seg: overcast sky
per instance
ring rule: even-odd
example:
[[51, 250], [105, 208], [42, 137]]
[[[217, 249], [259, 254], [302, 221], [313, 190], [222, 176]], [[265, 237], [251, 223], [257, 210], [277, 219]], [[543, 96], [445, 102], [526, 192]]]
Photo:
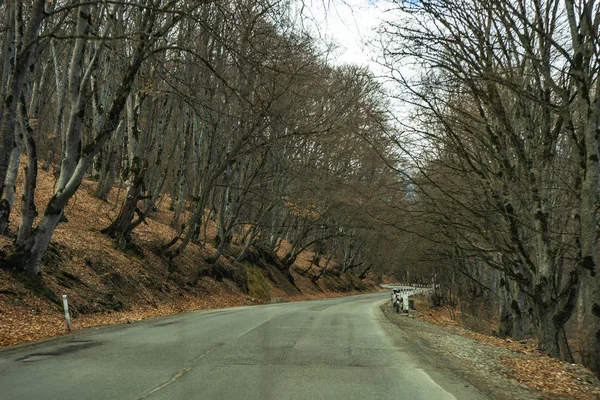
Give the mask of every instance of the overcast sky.
[[347, 63], [366, 65], [374, 69], [378, 68], [371, 61], [376, 50], [373, 46], [374, 30], [379, 24], [384, 13], [386, 2], [378, 0], [309, 0], [305, 1], [305, 23], [312, 19], [314, 25], [314, 29], [318, 30], [321, 37], [335, 42], [339, 45], [334, 62], [342, 64]]
[[[377, 28], [385, 20], [395, 20], [400, 15], [392, 0], [300, 0], [304, 6], [302, 22], [305, 29], [312, 25], [311, 34], [329, 42], [334, 41], [339, 46], [334, 55], [329, 61], [333, 64], [355, 64], [367, 66], [373, 73], [386, 93], [391, 96], [386, 97], [388, 108], [395, 118], [405, 122], [409, 120], [412, 108], [403, 101], [403, 97], [399, 93], [398, 84], [389, 78], [390, 71], [373, 61], [379, 57], [381, 50], [378, 46]], [[396, 66], [405, 77], [409, 78], [415, 74], [414, 66]]]

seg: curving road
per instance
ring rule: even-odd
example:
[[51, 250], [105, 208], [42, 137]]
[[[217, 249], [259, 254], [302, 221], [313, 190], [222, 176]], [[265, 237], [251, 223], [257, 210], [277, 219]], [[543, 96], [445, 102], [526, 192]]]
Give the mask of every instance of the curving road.
[[0, 350], [0, 399], [17, 399], [258, 399], [411, 399], [485, 399], [483, 395], [442, 367], [422, 364], [414, 354], [410, 343], [399, 343], [393, 339], [395, 326], [387, 322], [378, 307], [390, 298], [387, 292], [342, 298], [194, 312], [127, 325], [91, 329], [43, 342]]

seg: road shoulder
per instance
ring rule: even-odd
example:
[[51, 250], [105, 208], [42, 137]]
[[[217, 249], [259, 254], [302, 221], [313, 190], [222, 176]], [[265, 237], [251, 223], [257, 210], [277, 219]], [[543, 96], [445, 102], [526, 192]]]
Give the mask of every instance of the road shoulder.
[[[380, 307], [383, 327], [397, 347], [408, 349], [425, 367], [428, 374], [458, 398], [464, 398], [461, 392], [468, 389], [463, 381], [467, 382], [492, 399], [504, 399], [511, 398], [528, 400], [543, 398], [543, 394], [532, 389], [510, 378], [511, 371], [499, 360], [507, 357], [518, 358], [519, 354], [507, 349], [480, 342], [474, 339], [457, 334], [456, 329], [430, 324], [426, 322], [411, 318], [403, 314], [395, 314], [390, 304], [386, 303]], [[455, 375], [456, 379], [448, 378], [448, 371]]]

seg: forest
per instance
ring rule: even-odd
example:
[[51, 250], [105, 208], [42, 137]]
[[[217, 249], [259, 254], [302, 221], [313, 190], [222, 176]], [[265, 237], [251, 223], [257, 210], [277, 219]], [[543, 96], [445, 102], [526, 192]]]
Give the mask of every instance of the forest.
[[[480, 0], [392, 1], [373, 42], [381, 75], [362, 65], [341, 65], [331, 61], [332, 49], [296, 20], [301, 3], [282, 0], [93, 0], [9, 0], [1, 3], [0, 128], [0, 233], [9, 243], [0, 249], [1, 268], [44, 279], [44, 257], [60, 227], [69, 224], [69, 209], [85, 181], [94, 182], [93, 196], [105, 202], [116, 189], [115, 213], [100, 231], [124, 252], [133, 246], [139, 231], [165, 206], [172, 212], [170, 239], [153, 244], [153, 251], [166, 261], [178, 260], [190, 245], [215, 248], [201, 263], [214, 264], [225, 255], [241, 261], [254, 251], [277, 252], [287, 243], [281, 262], [287, 269], [308, 249], [319, 269], [310, 278], [316, 283], [335, 259], [342, 273], [390, 275], [399, 280], [439, 285], [433, 300], [461, 314], [463, 324], [485, 332], [495, 320], [494, 334], [517, 339], [533, 336], [546, 353], [571, 362], [577, 361], [600, 374], [600, 275], [598, 271], [598, 209], [600, 189], [600, 5], [592, 0]], [[52, 175], [52, 195], [42, 204], [38, 198], [42, 175]]]
[[[575, 360], [600, 373], [600, 275], [598, 271], [598, 237], [600, 113], [600, 7], [596, 1], [546, 0], [457, 1], [444, 0], [428, 2], [397, 2], [397, 18], [386, 21], [381, 28], [382, 61], [397, 88], [393, 96], [411, 105], [411, 118], [400, 122], [399, 135], [391, 138], [404, 156], [409, 157], [411, 197], [403, 200], [402, 209], [391, 223], [414, 238], [411, 268], [423, 267], [442, 285], [439, 301], [461, 311], [464, 324], [486, 329], [484, 321], [499, 319], [496, 334], [518, 339], [534, 335], [544, 352], [571, 362]], [[407, 68], [420, 72], [408, 74]]]

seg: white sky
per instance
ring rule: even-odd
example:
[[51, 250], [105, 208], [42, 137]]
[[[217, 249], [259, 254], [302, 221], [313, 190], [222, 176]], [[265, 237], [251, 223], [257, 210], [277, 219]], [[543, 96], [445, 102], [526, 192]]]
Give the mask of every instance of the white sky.
[[[381, 49], [377, 34], [377, 28], [385, 21], [395, 20], [401, 16], [397, 6], [393, 5], [393, 0], [301, 0], [305, 6], [303, 22], [306, 28], [310, 20], [322, 39], [337, 42], [339, 47], [330, 61], [334, 64], [355, 64], [367, 66], [372, 72], [381, 85], [383, 90], [390, 96], [386, 97], [388, 108], [394, 119], [389, 121], [392, 125], [397, 127], [399, 132], [404, 131], [403, 124], [409, 124], [413, 111], [412, 107], [402, 100], [397, 82], [390, 78], [390, 70], [374, 61], [381, 58]], [[417, 73], [413, 66], [407, 65], [395, 65], [405, 78], [409, 78]], [[405, 136], [404, 140], [413, 140]], [[420, 150], [415, 149], [415, 154]]]
[[[397, 7], [393, 4], [393, 0], [298, 0], [297, 4], [304, 5], [303, 14], [301, 21], [305, 29], [310, 28], [312, 37], [316, 36], [327, 42], [336, 42], [338, 47], [333, 56], [329, 61], [333, 64], [356, 64], [368, 67], [382, 86], [383, 90], [393, 96], [387, 97], [388, 105], [395, 118], [407, 122], [411, 113], [410, 107], [398, 96], [398, 84], [390, 79], [390, 71], [373, 60], [381, 59], [380, 49], [376, 32], [379, 25], [385, 20], [394, 20], [400, 16]], [[416, 74], [412, 67], [396, 65], [406, 78]]]
[[335, 53], [335, 57], [332, 62], [342, 64], [356, 64], [369, 66], [376, 73], [378, 68], [372, 61], [376, 56], [377, 49], [373, 46], [374, 31], [380, 23], [384, 14], [386, 2], [382, 0], [304, 0], [305, 7], [304, 14], [304, 23], [308, 25], [311, 18], [321, 37], [327, 40], [336, 42], [339, 47]]

